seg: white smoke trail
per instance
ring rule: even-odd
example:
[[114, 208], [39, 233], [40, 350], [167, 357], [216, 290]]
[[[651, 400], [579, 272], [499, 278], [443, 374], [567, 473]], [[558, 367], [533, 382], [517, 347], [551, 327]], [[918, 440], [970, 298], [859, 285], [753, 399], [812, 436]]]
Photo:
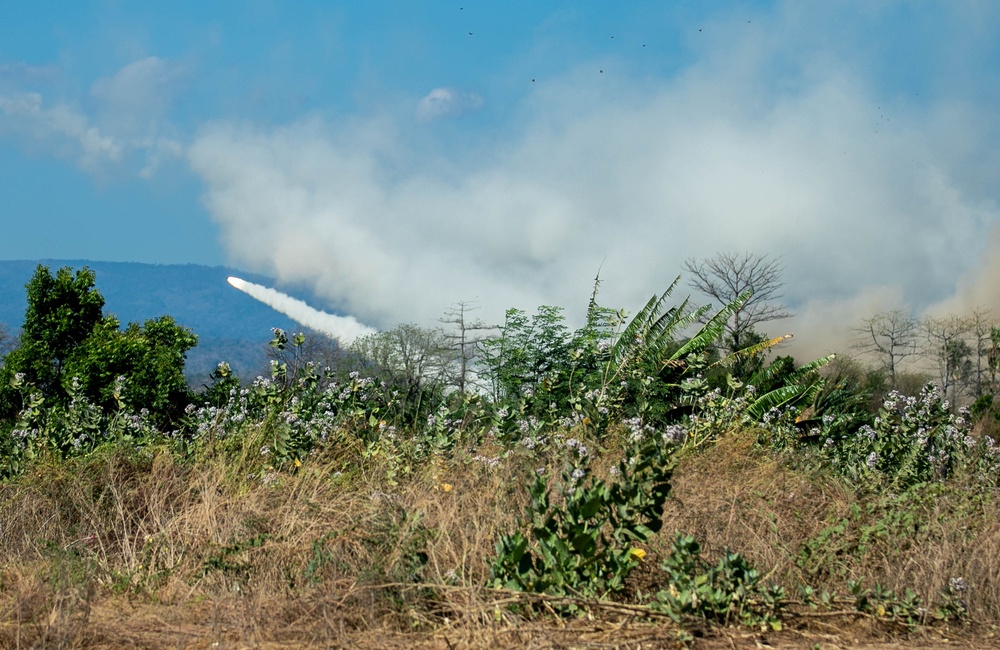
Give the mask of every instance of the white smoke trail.
[[353, 317], [342, 317], [330, 314], [314, 309], [304, 302], [284, 294], [276, 290], [231, 276], [226, 279], [230, 285], [291, 318], [302, 325], [335, 339], [343, 346], [349, 345], [356, 339], [377, 331], [361, 323]]

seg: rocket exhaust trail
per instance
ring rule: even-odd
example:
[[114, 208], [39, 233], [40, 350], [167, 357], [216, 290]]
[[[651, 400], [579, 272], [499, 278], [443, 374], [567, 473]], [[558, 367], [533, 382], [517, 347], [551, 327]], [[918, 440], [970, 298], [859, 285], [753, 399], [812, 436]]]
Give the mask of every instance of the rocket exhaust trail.
[[289, 317], [304, 326], [337, 340], [341, 346], [348, 346], [357, 338], [377, 332], [376, 330], [361, 323], [353, 317], [343, 317], [329, 314], [313, 308], [304, 302], [270, 288], [230, 276], [226, 279], [230, 285]]

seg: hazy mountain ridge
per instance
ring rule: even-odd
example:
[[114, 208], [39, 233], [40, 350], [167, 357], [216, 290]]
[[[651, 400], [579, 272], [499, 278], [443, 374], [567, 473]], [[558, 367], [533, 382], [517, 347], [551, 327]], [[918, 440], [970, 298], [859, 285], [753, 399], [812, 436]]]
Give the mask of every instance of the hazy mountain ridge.
[[[124, 262], [107, 262], [87, 260], [0, 260], [0, 321], [11, 335], [15, 335], [23, 322], [26, 305], [25, 287], [39, 263], [48, 266], [53, 273], [65, 265], [77, 269], [87, 266], [96, 273], [96, 286], [105, 299], [105, 312], [116, 315], [123, 324], [169, 315], [199, 336], [199, 345], [188, 354], [187, 374], [194, 384], [201, 383], [220, 360], [229, 361], [241, 376], [257, 372], [263, 367], [265, 346], [270, 339], [270, 328], [275, 327], [298, 331], [304, 328], [287, 317], [230, 286], [225, 278], [234, 275], [259, 284], [276, 286], [273, 279], [227, 267], [190, 264], [167, 265]], [[313, 304], [318, 304], [316, 297], [281, 286], [281, 290]]]

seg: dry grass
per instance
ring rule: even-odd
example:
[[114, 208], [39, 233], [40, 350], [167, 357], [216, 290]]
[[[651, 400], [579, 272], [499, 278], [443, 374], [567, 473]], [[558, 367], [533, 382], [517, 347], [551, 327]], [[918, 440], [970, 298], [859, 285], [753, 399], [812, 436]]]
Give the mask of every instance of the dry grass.
[[[40, 463], [28, 475], [0, 487], [0, 647], [288, 648], [309, 647], [676, 647], [678, 630], [670, 621], [642, 616], [640, 610], [594, 604], [590, 618], [566, 620], [508, 606], [522, 596], [482, 590], [497, 535], [514, 529], [524, 508], [526, 464], [513, 458], [493, 469], [465, 454], [425, 465], [394, 486], [385, 481], [386, 466], [351, 452], [308, 462], [296, 475], [281, 475], [271, 483], [246, 479], [246, 466], [219, 455], [188, 466], [166, 453], [145, 457], [110, 451], [70, 464]], [[697, 535], [711, 555], [726, 547], [742, 552], [765, 574], [792, 589], [799, 581], [844, 591], [844, 577], [866, 576], [898, 591], [908, 586], [932, 600], [952, 576], [964, 576], [971, 584], [970, 606], [982, 644], [1000, 617], [1000, 518], [992, 501], [972, 499], [958, 486], [912, 504], [912, 516], [923, 523], [907, 533], [905, 520], [885, 536], [868, 540], [862, 553], [855, 542], [886, 513], [864, 510], [873, 497], [854, 495], [829, 476], [793, 468], [756, 449], [748, 432], [681, 460], [662, 533], [650, 543], [646, 562], [632, 579], [632, 593], [662, 588], [655, 564], [676, 528]], [[799, 620], [791, 631], [767, 639], [774, 647], [843, 647], [844, 642], [890, 640], [902, 631], [847, 616], [813, 621]], [[850, 522], [827, 546], [836, 552], [816, 571], [797, 563], [804, 545], [844, 518]], [[754, 647], [762, 635], [736, 630], [697, 630], [696, 647]], [[908, 644], [942, 647], [944, 630], [929, 630], [905, 637]]]
[[[744, 554], [766, 575], [785, 585], [805, 584], [845, 592], [846, 579], [866, 578], [869, 586], [876, 582], [899, 593], [910, 587], [927, 602], [935, 602], [952, 577], [963, 577], [970, 585], [969, 607], [973, 618], [982, 621], [1000, 622], [1000, 511], [992, 495], [980, 492], [975, 484], [958, 482], [897, 495], [885, 492], [859, 495], [828, 474], [795, 469], [754, 448], [752, 431], [723, 440], [716, 448], [686, 460], [675, 477], [672, 504], [665, 514], [665, 530], [681, 529], [696, 535], [710, 549], [730, 548]], [[804, 560], [802, 549], [811, 540], [816, 550], [812, 560]]]

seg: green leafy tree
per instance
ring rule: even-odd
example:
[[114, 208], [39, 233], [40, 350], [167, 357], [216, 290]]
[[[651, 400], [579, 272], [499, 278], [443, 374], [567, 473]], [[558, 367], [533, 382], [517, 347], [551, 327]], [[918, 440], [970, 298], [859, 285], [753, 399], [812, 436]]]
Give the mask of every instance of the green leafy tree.
[[545, 404], [554, 399], [558, 404], [564, 395], [567, 381], [572, 367], [571, 350], [571, 335], [565, 325], [561, 307], [540, 306], [535, 314], [529, 318], [522, 310], [509, 309], [499, 335], [483, 340], [480, 344], [481, 362], [495, 401], [516, 401], [522, 398], [543, 400]]
[[146, 408], [156, 423], [165, 426], [176, 421], [192, 398], [183, 372], [186, 353], [197, 344], [197, 337], [189, 330], [179, 325], [169, 316], [148, 320], [142, 325], [131, 323], [122, 331], [116, 317], [108, 316], [95, 327], [90, 336], [77, 347], [65, 366], [66, 377], [77, 377], [85, 395], [109, 414], [122, 407], [136, 413]]
[[183, 372], [186, 353], [198, 343], [195, 335], [166, 316], [148, 321], [143, 325], [129, 324], [123, 331], [117, 318], [103, 315], [104, 299], [95, 286], [95, 273], [86, 267], [75, 272], [69, 267], [63, 267], [53, 276], [47, 266], [39, 265], [26, 287], [28, 306], [18, 346], [8, 354], [0, 374], [0, 418], [11, 421], [24, 406], [24, 387], [30, 387], [30, 393], [38, 395], [47, 407], [67, 405], [76, 395], [85, 397], [108, 415], [126, 407], [137, 412], [145, 408], [157, 424], [165, 425], [176, 419], [190, 398]]
[[7, 328], [4, 324], [0, 323], [0, 365], [3, 365], [3, 359], [13, 346], [13, 340]]
[[28, 306], [21, 329], [21, 344], [7, 355], [0, 379], [0, 397], [3, 403], [3, 414], [9, 417], [13, 399], [18, 394], [10, 386], [11, 379], [19, 372], [46, 397], [65, 396], [61, 381], [66, 360], [76, 346], [83, 342], [101, 319], [105, 299], [94, 286], [94, 272], [85, 267], [74, 273], [70, 267], [63, 267], [53, 276], [48, 267], [39, 264], [27, 286]]
[[442, 396], [454, 366], [455, 354], [449, 345], [442, 330], [423, 328], [413, 324], [400, 324], [390, 330], [377, 332], [357, 339], [350, 350], [357, 355], [362, 373], [384, 382], [399, 392], [402, 400], [414, 418], [421, 416], [429, 408], [436, 407]]
[[19, 392], [10, 385], [15, 375], [20, 375], [46, 398], [65, 398], [65, 391], [61, 384], [65, 363], [75, 347], [87, 338], [101, 319], [105, 298], [95, 289], [95, 273], [85, 266], [74, 274], [71, 268], [63, 267], [53, 276], [47, 266], [39, 265], [26, 287], [28, 304], [19, 345], [7, 355], [0, 377], [0, 417], [12, 418], [21, 406]]

